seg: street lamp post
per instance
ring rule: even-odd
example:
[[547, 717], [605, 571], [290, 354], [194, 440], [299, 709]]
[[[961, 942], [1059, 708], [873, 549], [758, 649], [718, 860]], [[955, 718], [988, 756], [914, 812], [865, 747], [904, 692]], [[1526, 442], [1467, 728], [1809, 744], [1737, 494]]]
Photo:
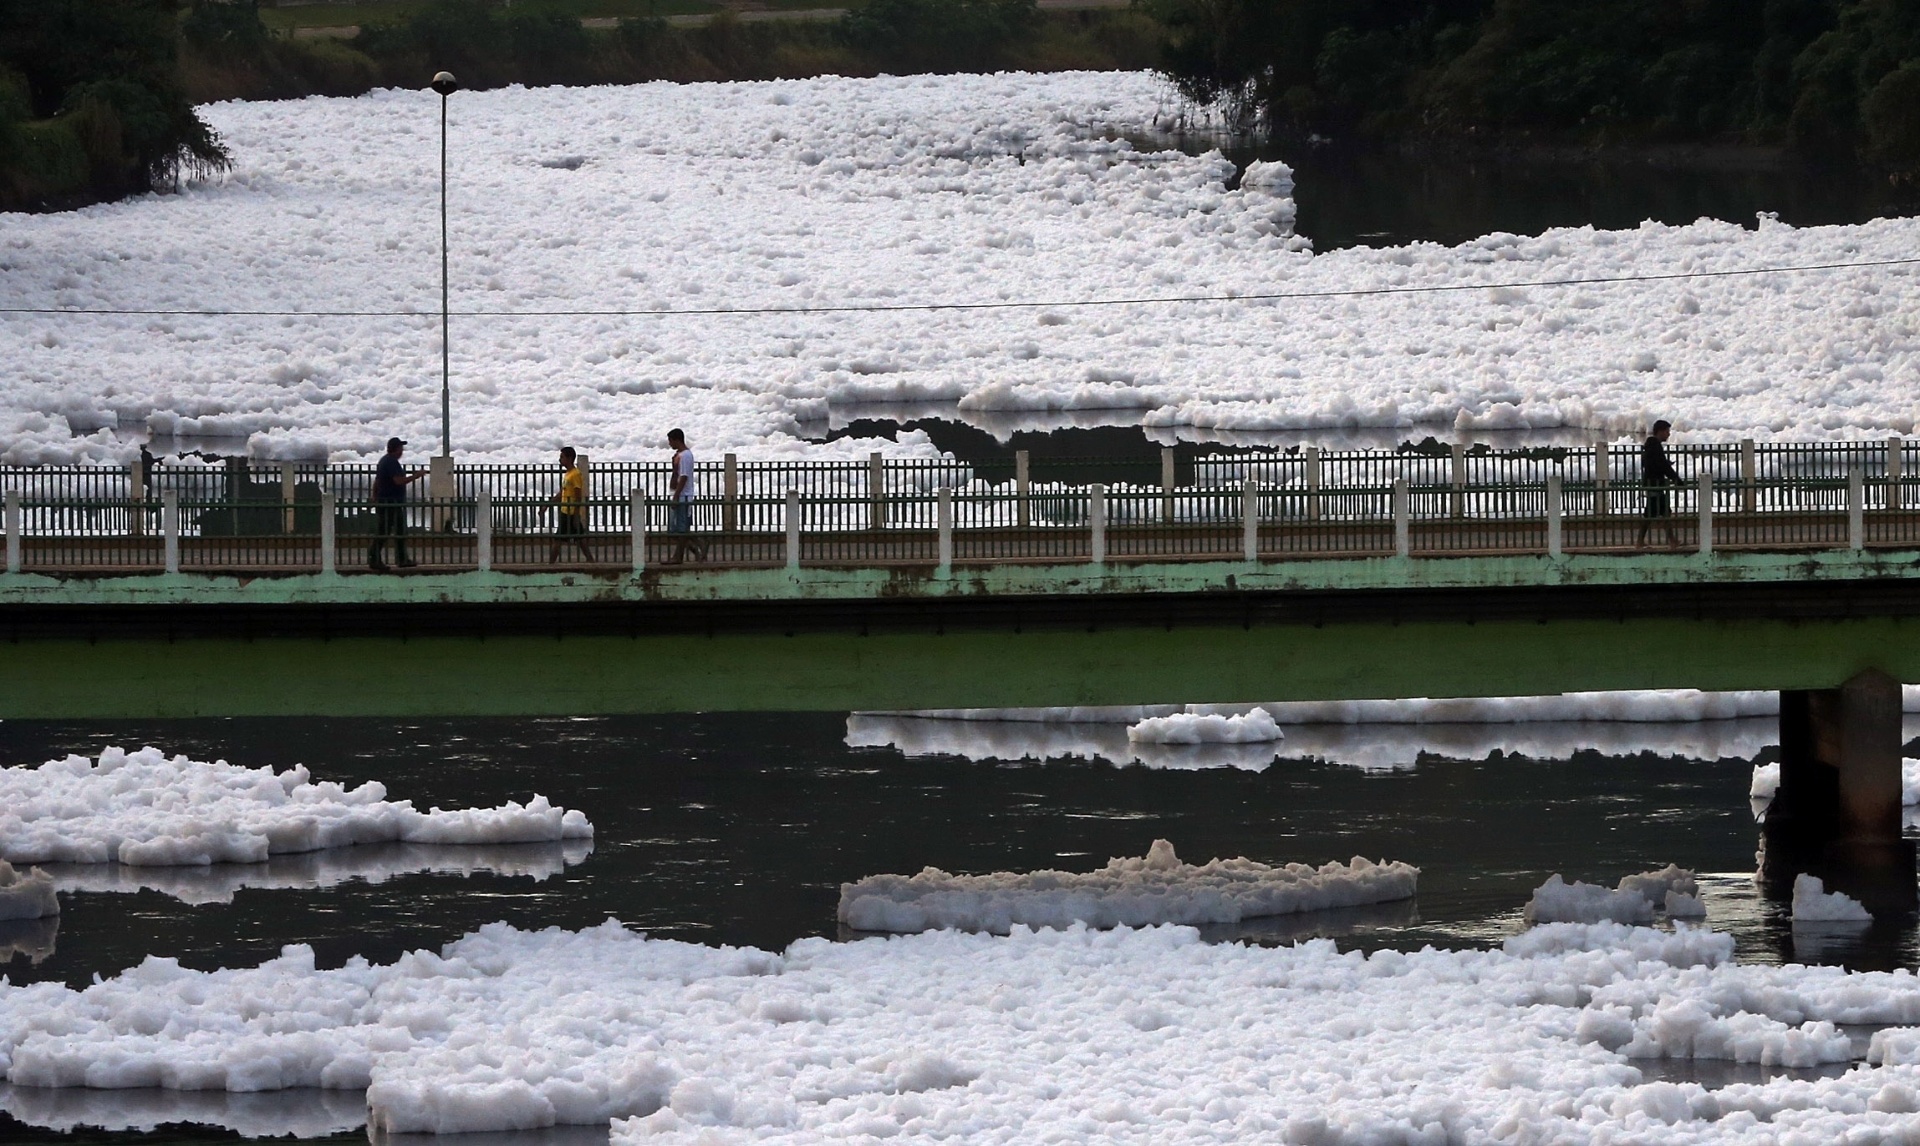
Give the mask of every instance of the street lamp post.
[[440, 193], [442, 244], [442, 353], [443, 361], [441, 403], [441, 456], [451, 458], [450, 432], [449, 272], [448, 265], [447, 154], [447, 98], [460, 87], [457, 80], [450, 72], [440, 71], [431, 80], [431, 88], [442, 96], [441, 137], [441, 168]]

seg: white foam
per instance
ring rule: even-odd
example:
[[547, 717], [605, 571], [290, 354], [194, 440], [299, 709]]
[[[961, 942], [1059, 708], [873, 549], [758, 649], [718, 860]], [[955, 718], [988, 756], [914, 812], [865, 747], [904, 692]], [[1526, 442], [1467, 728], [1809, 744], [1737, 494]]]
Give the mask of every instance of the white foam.
[[1284, 734], [1266, 709], [1256, 707], [1246, 712], [1229, 715], [1181, 713], [1143, 719], [1127, 729], [1129, 742], [1169, 744], [1265, 744], [1284, 740]]
[[[1416, 698], [1346, 701], [1268, 701], [1255, 704], [1181, 704], [995, 709], [940, 709], [855, 715], [896, 715], [959, 721], [1087, 724], [1132, 723], [1179, 714], [1232, 716], [1263, 709], [1280, 725], [1577, 723], [1581, 722], [1688, 723], [1777, 715], [1779, 693], [1772, 691], [1707, 692], [1690, 689], [1654, 689], [1567, 693], [1529, 696], [1464, 698]], [[1920, 686], [1906, 689], [1909, 710], [1920, 710]]]
[[[1776, 796], [1780, 782], [1781, 768], [1779, 761], [1754, 766], [1750, 788], [1750, 798], [1757, 800], [1770, 801]], [[1902, 803], [1909, 808], [1920, 804], [1920, 760], [1904, 759], [1901, 764], [1902, 774]]]
[[393, 841], [429, 844], [503, 844], [592, 837], [592, 826], [580, 811], [554, 807], [542, 796], [493, 808], [416, 811], [410, 801], [387, 801], [384, 785], [370, 781], [350, 790], [334, 782], [313, 782], [304, 766], [280, 772], [170, 757], [151, 747], [132, 753], [109, 747], [95, 762], [76, 755], [37, 766], [0, 769], [0, 857], [14, 862], [95, 864], [114, 861], [131, 867], [264, 862], [272, 855]]
[[38, 919], [59, 914], [60, 909], [52, 877], [38, 868], [19, 873], [6, 860], [0, 860], [0, 921]]
[[[874, 443], [800, 444], [792, 429], [862, 403], [950, 403], [967, 412], [1126, 410], [1146, 426], [1201, 433], [1428, 426], [1636, 431], [1666, 415], [1685, 437], [1828, 438], [1910, 431], [1919, 351], [1883, 330], [1920, 303], [1920, 276], [1907, 267], [1550, 287], [1507, 286], [1532, 280], [1670, 275], [1901, 258], [1920, 241], [1915, 219], [1803, 228], [1752, 220], [1489, 235], [1450, 248], [1431, 243], [1311, 254], [1291, 235], [1292, 181], [1278, 166], [1260, 167], [1234, 191], [1224, 157], [1144, 150], [1129, 143], [1177, 108], [1177, 97], [1150, 73], [1060, 73], [504, 89], [463, 93], [448, 109], [454, 311], [763, 309], [750, 315], [457, 318], [452, 349], [457, 453], [470, 459], [543, 460], [563, 440], [604, 458], [662, 457], [661, 429], [684, 425], [696, 448], [754, 456], [858, 456]], [[437, 98], [427, 91], [382, 91], [355, 98], [217, 104], [203, 110], [237, 158], [228, 178], [70, 213], [7, 216], [10, 299], [51, 306], [409, 311], [420, 317], [0, 316], [0, 373], [13, 380], [0, 411], [5, 461], [127, 460], [137, 433], [224, 437], [268, 457], [368, 456], [389, 433], [431, 439], [438, 417]], [[852, 314], [777, 312], [805, 306], [1235, 295], [1212, 303]], [[1461, 286], [1471, 289], [1391, 296], [1260, 299], [1256, 295]], [[879, 448], [902, 455], [934, 452], [917, 432]]]
[[1155, 840], [1145, 858], [1115, 858], [1090, 874], [1052, 870], [967, 876], [929, 868], [914, 876], [879, 875], [842, 885], [838, 918], [856, 930], [906, 932], [952, 927], [1006, 934], [1015, 926], [1064, 928], [1077, 923], [1099, 928], [1169, 923], [1206, 924], [1235, 923], [1248, 918], [1385, 902], [1413, 896], [1419, 870], [1399, 862], [1376, 863], [1357, 856], [1348, 864], [1272, 866], [1244, 858], [1216, 859], [1200, 866], [1181, 863], [1168, 840]]
[[907, 756], [950, 755], [972, 760], [1027, 760], [1082, 759], [1153, 768], [1236, 768], [1261, 772], [1278, 757], [1317, 759], [1370, 771], [1408, 770], [1429, 756], [1455, 760], [1484, 760], [1496, 752], [1539, 760], [1565, 759], [1582, 750], [1620, 756], [1650, 753], [1705, 760], [1751, 758], [1777, 739], [1777, 723], [1767, 718], [1749, 718], [1692, 723], [1604, 722], [1464, 724], [1293, 725], [1285, 729], [1286, 739], [1268, 744], [1163, 745], [1128, 739], [1126, 723], [942, 718], [913, 715], [854, 713], [848, 719], [845, 739], [848, 746], [893, 748]]
[[[1705, 1087], [1647, 1081], [1634, 1062], [1660, 1056], [1802, 1066], [1844, 1059], [1837, 1024], [1920, 1026], [1920, 982], [1911, 973], [1731, 964], [1731, 939], [1716, 932], [1563, 924], [1535, 928], [1494, 951], [1343, 952], [1324, 939], [1281, 948], [1202, 944], [1191, 928], [1014, 930], [1006, 937], [945, 931], [844, 943], [802, 939], [780, 954], [645, 939], [612, 923], [580, 932], [523, 932], [493, 924], [437, 952], [319, 971], [303, 947], [254, 968], [199, 972], [159, 959], [77, 990], [55, 983], [0, 985], [0, 1071], [19, 1086], [170, 1087], [254, 1092], [303, 1086], [366, 1090], [376, 1132], [487, 1130], [611, 1122], [617, 1143], [777, 1140], [1236, 1142], [1760, 1142], [1901, 1141], [1920, 1131], [1914, 1066], [1869, 1064], [1836, 1077]], [[1880, 1056], [1905, 1061], [1907, 1044], [1885, 1036]]]
[[1823, 881], [1813, 875], [1802, 873], [1795, 878], [1792, 902], [1792, 918], [1795, 924], [1839, 922], [1849, 923], [1870, 921], [1872, 916], [1861, 903], [1841, 892], [1826, 892]]
[[1522, 915], [1528, 924], [1557, 923], [1650, 923], [1656, 910], [1680, 909], [1676, 917], [1695, 918], [1706, 914], [1697, 896], [1698, 889], [1694, 874], [1671, 864], [1661, 870], [1623, 877], [1614, 890], [1581, 882], [1567, 883], [1558, 872], [1534, 892]]

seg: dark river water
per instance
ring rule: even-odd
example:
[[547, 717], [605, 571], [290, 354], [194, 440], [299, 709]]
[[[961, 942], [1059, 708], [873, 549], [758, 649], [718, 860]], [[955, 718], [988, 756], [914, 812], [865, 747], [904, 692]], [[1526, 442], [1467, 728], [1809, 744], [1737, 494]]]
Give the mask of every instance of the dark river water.
[[[1794, 226], [1842, 224], [1913, 213], [1920, 205], [1920, 193], [1859, 169], [1759, 153], [1638, 155], [1606, 153], [1581, 157], [1435, 152], [1418, 154], [1350, 147], [1229, 143], [1224, 151], [1241, 166], [1253, 159], [1283, 160], [1295, 170], [1296, 232], [1310, 238], [1319, 252], [1360, 245], [1379, 247], [1424, 241], [1453, 245], [1495, 232], [1533, 235], [1555, 227], [1634, 228], [1646, 220], [1681, 226], [1706, 217], [1755, 226], [1758, 213], [1767, 212]], [[1202, 141], [1182, 141], [1187, 150], [1213, 145]]]
[[[13, 980], [57, 979], [77, 985], [159, 953], [200, 968], [259, 962], [291, 942], [311, 943], [326, 967], [357, 953], [382, 962], [413, 948], [434, 947], [498, 918], [520, 926], [588, 927], [610, 916], [659, 936], [778, 949], [800, 936], [835, 936], [838, 885], [870, 874], [1094, 867], [1166, 837], [1188, 861], [1244, 855], [1269, 863], [1372, 857], [1408, 861], [1423, 869], [1417, 903], [1363, 918], [1298, 921], [1370, 945], [1493, 943], [1517, 929], [1520, 907], [1549, 873], [1599, 882], [1669, 863], [1733, 877], [1713, 891], [1725, 908], [1716, 921], [1739, 932], [1743, 960], [1793, 959], [1792, 935], [1747, 886], [1756, 844], [1748, 759], [1690, 760], [1663, 753], [1660, 726], [1646, 726], [1647, 750], [1628, 756], [1581, 752], [1564, 759], [1422, 757], [1415, 766], [1383, 771], [1284, 756], [1264, 769], [1118, 767], [1103, 760], [995, 761], [847, 746], [844, 716], [736, 714], [656, 718], [402, 722], [362, 720], [243, 720], [82, 726], [11, 721], [0, 728], [6, 763], [25, 763], [117, 743], [279, 768], [305, 763], [319, 780], [383, 780], [391, 797], [445, 807], [488, 805], [537, 793], [587, 812], [597, 827], [591, 850], [535, 846], [455, 851], [439, 872], [388, 873], [424, 861], [377, 848], [334, 871], [291, 856], [259, 869], [225, 868], [197, 877], [172, 869], [138, 869], [142, 889], [71, 893], [49, 955], [7, 964]], [[1851, 952], [1850, 961], [1883, 964], [1912, 958], [1906, 941]], [[1297, 929], [1275, 924], [1266, 937], [1290, 942]]]
[[[591, 848], [357, 849], [216, 869], [70, 869], [57, 929], [0, 935], [11, 981], [59, 980], [76, 986], [160, 954], [197, 968], [256, 964], [290, 943], [310, 943], [324, 967], [358, 954], [380, 962], [447, 942], [496, 919], [524, 927], [593, 925], [610, 916], [658, 936], [777, 949], [804, 935], [849, 938], [835, 921], [839, 884], [882, 872], [1089, 869], [1166, 837], [1188, 861], [1243, 855], [1271, 863], [1371, 857], [1406, 861], [1422, 868], [1417, 898], [1384, 907], [1275, 919], [1216, 931], [1212, 939], [1284, 943], [1323, 934], [1359, 948], [1492, 945], [1517, 931], [1529, 893], [1553, 872], [1593, 882], [1675, 863], [1700, 872], [1713, 926], [1734, 933], [1742, 961], [1823, 961], [1875, 968], [1915, 964], [1914, 928], [1891, 926], [1861, 935], [1795, 935], [1783, 905], [1762, 900], [1751, 883], [1757, 832], [1747, 793], [1753, 760], [1766, 758], [1771, 721], [1719, 722], [1718, 726], [1613, 726], [1602, 735], [1574, 726], [1461, 729], [1451, 750], [1446, 729], [1297, 731], [1275, 760], [1245, 746], [1187, 750], [1156, 767], [1094, 759], [1020, 759], [1028, 742], [1043, 756], [1062, 730], [960, 728], [887, 740], [887, 724], [851, 736], [844, 714], [733, 714], [637, 718], [444, 720], [292, 719], [0, 724], [0, 762], [12, 766], [119, 744], [280, 769], [304, 763], [318, 779], [385, 782], [390, 797], [449, 807], [490, 805], [539, 793], [588, 813], [597, 828]], [[0, 1141], [74, 1141], [0, 1114]], [[203, 1131], [179, 1128], [101, 1141], [201, 1141]], [[352, 1104], [352, 1096], [315, 1094], [247, 1101]], [[1604, 745], [1605, 750], [1540, 751], [1555, 742]], [[31, 1101], [57, 1105], [66, 1092], [40, 1092]], [[942, 735], [972, 746], [943, 750]]]

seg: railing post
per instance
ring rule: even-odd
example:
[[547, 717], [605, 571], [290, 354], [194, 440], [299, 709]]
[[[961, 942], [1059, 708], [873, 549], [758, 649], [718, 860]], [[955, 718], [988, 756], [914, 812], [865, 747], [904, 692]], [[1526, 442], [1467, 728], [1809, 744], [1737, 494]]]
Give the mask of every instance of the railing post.
[[336, 531], [337, 523], [336, 498], [332, 491], [323, 488], [320, 496], [319, 523], [320, 545], [320, 567], [322, 575], [336, 573]]
[[1322, 466], [1321, 449], [1316, 446], [1308, 446], [1305, 452], [1305, 461], [1306, 517], [1310, 520], [1318, 520], [1321, 511], [1320, 494], [1322, 483]]
[[937, 563], [939, 572], [943, 575], [949, 572], [953, 561], [953, 516], [952, 489], [942, 486], [937, 492]]
[[[636, 575], [645, 571], [648, 525], [648, 499], [643, 487], [636, 486], [630, 492], [630, 521], [632, 568]], [[732, 509], [731, 502], [727, 508]]]
[[1465, 516], [1465, 492], [1467, 469], [1464, 442], [1455, 442], [1450, 445], [1451, 463], [1450, 485], [1452, 490], [1450, 512], [1453, 517], [1460, 518]]
[[[728, 533], [736, 532], [739, 528], [738, 517], [739, 478], [737, 454], [729, 452], [724, 457], [723, 483], [722, 530]], [[635, 495], [644, 498], [642, 491], [636, 489]]]
[[1886, 484], [1884, 503], [1887, 509], [1901, 509], [1903, 501], [1901, 487], [1904, 440], [1902, 436], [1891, 436], [1887, 439], [1886, 448], [1885, 472]]
[[1609, 443], [1604, 440], [1597, 440], [1594, 445], [1593, 481], [1595, 489], [1594, 498], [1594, 514], [1603, 516], [1610, 513], [1610, 454]]
[[[801, 530], [801, 513], [800, 494], [798, 489], [790, 488], [786, 495], [785, 525], [786, 539], [785, 564], [789, 570], [797, 570], [800, 566]], [[876, 464], [879, 455], [875, 453]], [[876, 504], [876, 513], [880, 510]]]
[[164, 555], [164, 568], [167, 573], [178, 573], [180, 569], [179, 534], [179, 514], [178, 495], [176, 491], [168, 490], [163, 496], [162, 520]]
[[284, 460], [280, 464], [281, 490], [281, 499], [283, 503], [283, 515], [282, 532], [291, 535], [295, 530], [295, 506], [297, 482], [294, 463]]
[[1016, 512], [1016, 524], [1023, 528], [1030, 526], [1031, 522], [1030, 499], [1030, 452], [1023, 449], [1015, 452]]
[[1242, 496], [1243, 560], [1254, 564], [1259, 558], [1259, 482], [1247, 478], [1242, 484]]
[[428, 495], [434, 504], [431, 514], [431, 527], [434, 532], [445, 532], [449, 522], [447, 503], [455, 496], [453, 458], [445, 455], [436, 455], [430, 458]]
[[1860, 468], [1856, 467], [1849, 470], [1847, 494], [1848, 532], [1848, 549], [1856, 551], [1864, 549], [1864, 476]]
[[1104, 484], [1094, 484], [1089, 487], [1089, 506], [1088, 510], [1089, 528], [1089, 561], [1094, 564], [1104, 564], [1106, 560], [1106, 488]]
[[870, 530], [880, 530], [885, 527], [887, 519], [886, 498], [884, 480], [884, 466], [882, 454], [876, 450], [869, 455], [869, 470]]
[[491, 572], [493, 563], [492, 544], [493, 536], [490, 491], [483, 486], [476, 494], [475, 523], [476, 565], [479, 572]]
[[7, 573], [20, 573], [22, 566], [22, 514], [20, 493], [15, 490], [7, 490], [5, 496], [6, 568]]
[[1175, 451], [1170, 447], [1162, 447], [1160, 452], [1161, 472], [1162, 504], [1161, 516], [1163, 523], [1172, 524], [1175, 515], [1174, 494], [1176, 474]]
[[1410, 556], [1410, 491], [1407, 479], [1403, 477], [1395, 480], [1392, 497], [1392, 508], [1396, 556], [1406, 558]]
[[1550, 558], [1557, 559], [1563, 555], [1563, 524], [1564, 510], [1562, 477], [1558, 473], [1548, 477], [1546, 493], [1547, 531], [1547, 551]]
[[1702, 556], [1710, 557], [1713, 551], [1713, 477], [1710, 471], [1699, 473], [1697, 495], [1699, 551]]
[[1757, 513], [1757, 448], [1754, 439], [1741, 439], [1740, 446], [1741, 511], [1746, 514]]
[[128, 532], [130, 536], [141, 536], [144, 531], [144, 520], [143, 505], [146, 495], [144, 487], [144, 467], [140, 459], [130, 463], [128, 468], [129, 520]]

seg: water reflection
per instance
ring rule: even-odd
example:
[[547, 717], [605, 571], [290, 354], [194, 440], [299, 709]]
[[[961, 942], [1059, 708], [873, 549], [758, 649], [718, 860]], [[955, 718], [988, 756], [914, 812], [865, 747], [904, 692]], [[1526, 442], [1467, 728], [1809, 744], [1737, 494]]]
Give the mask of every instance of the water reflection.
[[[454, 1146], [605, 1146], [610, 1137], [610, 1127], [603, 1126], [557, 1126], [525, 1131], [464, 1133], [451, 1140]], [[380, 1146], [448, 1146], [449, 1138], [429, 1135], [370, 1133], [370, 1141]], [[708, 1142], [734, 1141], [716, 1136], [702, 1137], [697, 1141]]]
[[1460, 761], [1488, 759], [1497, 753], [1537, 760], [1565, 759], [1583, 751], [1618, 757], [1646, 752], [1698, 760], [1754, 759], [1777, 738], [1777, 722], [1769, 717], [1665, 724], [1590, 721], [1516, 724], [1350, 724], [1285, 726], [1286, 740], [1272, 744], [1160, 745], [1128, 742], [1126, 723], [1080, 723], [933, 718], [907, 715], [855, 713], [847, 719], [846, 743], [851, 747], [890, 748], [908, 757], [951, 756], [974, 761], [1098, 760], [1121, 766], [1137, 764], [1152, 768], [1236, 768], [1260, 772], [1278, 759], [1317, 760], [1369, 771], [1411, 770], [1424, 758]]
[[[1429, 438], [1499, 449], [1592, 445], [1594, 430], [1573, 426], [1518, 430], [1457, 428], [1451, 423], [1381, 427], [1338, 426], [1266, 430], [1186, 425], [1141, 425], [1141, 409], [997, 410], [963, 409], [954, 401], [936, 402], [840, 402], [827, 405], [821, 418], [799, 422], [796, 432], [807, 441], [826, 442], [844, 438], [897, 440], [902, 433], [922, 433], [938, 448], [965, 462], [1011, 464], [1013, 451], [1027, 449], [1037, 460], [1052, 457], [1079, 459], [1137, 458], [1142, 465], [1157, 466], [1160, 447], [1178, 447], [1184, 455], [1247, 449], [1285, 449], [1311, 445], [1331, 450], [1397, 450]], [[1157, 469], [1143, 479], [1157, 481]]]
[[0, 1110], [22, 1123], [65, 1133], [83, 1127], [112, 1131], [151, 1131], [164, 1125], [186, 1123], [229, 1130], [246, 1137], [319, 1137], [357, 1130], [367, 1122], [364, 1091], [297, 1089], [250, 1093], [169, 1090], [156, 1088], [104, 1090], [100, 1089], [23, 1087], [0, 1082]]
[[1220, 147], [1241, 168], [1255, 159], [1286, 161], [1295, 171], [1296, 232], [1311, 239], [1318, 252], [1353, 246], [1385, 247], [1423, 241], [1454, 245], [1491, 233], [1538, 234], [1552, 227], [1635, 228], [1645, 219], [1682, 226], [1705, 216], [1752, 226], [1758, 213], [1767, 212], [1796, 227], [1858, 222], [1913, 212], [1920, 194], [1862, 169], [1834, 163], [1803, 162], [1758, 150], [1704, 153], [1693, 150], [1544, 153], [1437, 150], [1421, 153], [1382, 148], [1237, 141], [1212, 135], [1143, 141], [1146, 146], [1174, 146], [1194, 154]]
[[266, 863], [160, 867], [113, 864], [41, 864], [54, 878], [58, 892], [125, 893], [151, 890], [189, 904], [231, 903], [240, 889], [325, 889], [353, 880], [376, 885], [404, 874], [425, 873], [466, 876], [481, 874], [520, 877], [543, 881], [586, 859], [593, 849], [591, 840], [578, 840], [504, 845], [425, 845], [405, 843], [379, 843], [305, 853], [274, 855]]
[[4, 973], [6, 965], [17, 956], [24, 957], [30, 964], [38, 964], [54, 953], [59, 926], [59, 915], [36, 919], [0, 921], [0, 973]]
[[1318, 911], [1245, 919], [1236, 923], [1201, 926], [1198, 931], [1209, 942], [1248, 942], [1266, 945], [1289, 945], [1310, 939], [1323, 938], [1342, 940], [1355, 939], [1376, 932], [1406, 929], [1420, 922], [1417, 898]]

